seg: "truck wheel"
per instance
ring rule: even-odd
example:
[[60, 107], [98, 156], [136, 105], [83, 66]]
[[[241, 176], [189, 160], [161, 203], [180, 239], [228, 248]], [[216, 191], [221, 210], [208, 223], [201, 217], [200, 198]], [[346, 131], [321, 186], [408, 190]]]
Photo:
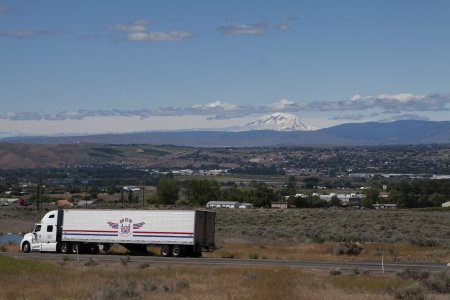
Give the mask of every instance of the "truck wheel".
[[65, 243], [61, 243], [60, 248], [60, 252], [63, 254], [68, 254], [69, 252], [69, 244], [64, 242]]
[[72, 254], [76, 254], [78, 253], [79, 255], [80, 251], [80, 248], [78, 243], [73, 243], [75, 244], [72, 244], [71, 250]]
[[31, 249], [29, 242], [24, 242], [22, 246], [22, 250], [24, 253], [28, 253], [32, 250]]
[[172, 256], [171, 255], [171, 247], [168, 245], [165, 245], [161, 246], [161, 256], [166, 257]]
[[171, 251], [171, 255], [174, 257], [178, 257], [182, 256], [182, 248], [178, 245], [176, 245], [172, 247]]

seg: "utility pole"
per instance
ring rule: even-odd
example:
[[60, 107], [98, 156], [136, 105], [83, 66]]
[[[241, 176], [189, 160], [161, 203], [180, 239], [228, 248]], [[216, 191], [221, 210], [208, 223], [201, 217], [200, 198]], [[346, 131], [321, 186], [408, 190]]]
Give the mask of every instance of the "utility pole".
[[39, 212], [40, 208], [39, 202], [40, 198], [40, 181], [38, 181], [36, 191], [36, 208]]
[[124, 191], [122, 186], [121, 191], [121, 196], [122, 208], [124, 208]]
[[87, 209], [87, 200], [88, 196], [87, 198], [88, 190], [88, 185], [86, 182], [85, 193], [85, 206]]

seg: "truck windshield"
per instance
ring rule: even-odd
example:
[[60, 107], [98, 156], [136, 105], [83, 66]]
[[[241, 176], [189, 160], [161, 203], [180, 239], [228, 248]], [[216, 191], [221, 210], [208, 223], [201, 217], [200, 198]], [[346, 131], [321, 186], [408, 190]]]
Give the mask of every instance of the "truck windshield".
[[41, 225], [36, 225], [35, 230], [34, 228], [34, 232], [40, 232], [41, 228]]

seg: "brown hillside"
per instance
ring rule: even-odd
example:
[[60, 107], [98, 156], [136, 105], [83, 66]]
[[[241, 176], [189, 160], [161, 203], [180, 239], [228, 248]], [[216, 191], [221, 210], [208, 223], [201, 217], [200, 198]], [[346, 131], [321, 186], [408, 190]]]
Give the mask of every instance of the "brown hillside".
[[149, 167], [162, 161], [168, 162], [174, 158], [177, 165], [176, 158], [180, 153], [184, 153], [183, 149], [178, 148], [174, 149], [139, 145], [122, 145], [118, 146], [114, 145], [90, 144], [65, 144], [61, 145], [47, 144], [29, 144], [7, 143], [0, 143], [0, 168], [5, 169], [38, 168], [58, 168], [66, 166], [127, 165], [135, 165]]

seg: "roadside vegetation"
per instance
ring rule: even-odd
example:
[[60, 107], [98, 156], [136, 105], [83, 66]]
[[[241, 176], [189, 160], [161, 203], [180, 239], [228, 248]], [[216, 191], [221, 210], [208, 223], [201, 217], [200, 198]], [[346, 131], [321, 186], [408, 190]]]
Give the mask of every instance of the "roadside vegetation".
[[[1, 289], [0, 290], [0, 299], [160, 299], [343, 299], [408, 299], [424, 299], [430, 297], [437, 300], [446, 299], [445, 290], [439, 290], [442, 284], [449, 275], [448, 270], [441, 273], [429, 273], [427, 277], [433, 279], [427, 281], [405, 274], [360, 272], [353, 270], [343, 270], [307, 269], [288, 267], [273, 267], [191, 266], [151, 264], [145, 266], [131, 259], [126, 265], [119, 262], [78, 261], [70, 259], [41, 262], [0, 256], [0, 270], [15, 270], [11, 272], [0, 272]], [[402, 295], [414, 295], [408, 298]]]

